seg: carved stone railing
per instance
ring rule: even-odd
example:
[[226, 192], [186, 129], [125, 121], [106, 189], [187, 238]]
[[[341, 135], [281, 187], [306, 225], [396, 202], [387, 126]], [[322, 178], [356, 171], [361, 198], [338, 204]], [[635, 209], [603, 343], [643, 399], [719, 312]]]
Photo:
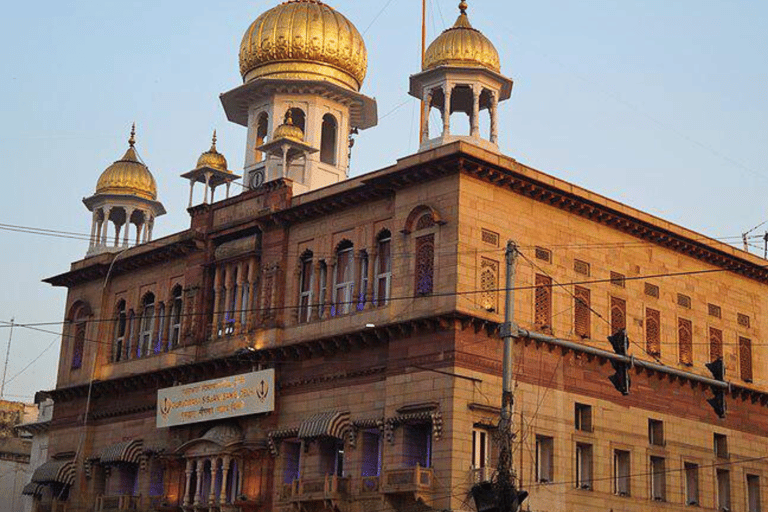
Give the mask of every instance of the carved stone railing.
[[100, 496], [96, 498], [95, 512], [109, 512], [132, 511], [140, 510], [139, 509], [140, 496], [121, 495], [119, 496]]
[[360, 486], [360, 494], [364, 495], [369, 494], [378, 494], [380, 489], [380, 476], [370, 476], [368, 477], [361, 477]]
[[418, 465], [410, 468], [387, 470], [384, 471], [383, 480], [381, 484], [381, 492], [385, 494], [412, 493], [431, 493], [433, 489], [433, 483], [434, 477], [432, 468], [423, 468]]

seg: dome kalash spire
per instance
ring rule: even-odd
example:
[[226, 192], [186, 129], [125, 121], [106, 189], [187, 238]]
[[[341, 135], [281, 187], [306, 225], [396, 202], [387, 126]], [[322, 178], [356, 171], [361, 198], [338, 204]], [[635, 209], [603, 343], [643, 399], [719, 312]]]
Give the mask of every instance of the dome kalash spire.
[[[331, 7], [317, 0], [289, 0], [259, 15], [244, 33], [239, 53], [240, 69], [244, 84], [222, 95], [221, 100], [229, 120], [248, 128], [248, 145], [245, 156], [245, 189], [259, 188], [263, 182], [284, 178], [290, 182], [295, 194], [317, 189], [346, 179], [349, 165], [349, 138], [351, 133], [377, 125], [376, 101], [360, 93], [367, 70], [367, 53], [364, 41], [356, 27], [343, 15]], [[291, 137], [281, 137], [280, 128], [289, 113], [290, 125], [302, 131], [300, 144]], [[288, 141], [290, 148], [271, 142]]]
[[[94, 195], [83, 199], [84, 204], [93, 214], [89, 248], [87, 257], [105, 252], [114, 252], [122, 250], [132, 243], [139, 244], [151, 241], [155, 218], [166, 213], [162, 204], [157, 201], [157, 186], [154, 178], [148, 168], [139, 158], [135, 147], [136, 141], [135, 122], [128, 141], [129, 147], [123, 157], [108, 167], [99, 177]], [[130, 234], [130, 226], [135, 225], [135, 235]], [[113, 227], [113, 232], [109, 233], [110, 222]]]
[[[454, 25], [444, 31], [430, 44], [425, 53], [421, 72], [411, 76], [409, 94], [422, 100], [423, 112], [420, 136], [420, 151], [459, 140], [464, 140], [493, 151], [498, 151], [498, 103], [510, 98], [513, 81], [500, 73], [501, 67], [497, 50], [488, 38], [472, 26], [467, 15], [468, 5], [466, 1], [461, 1], [459, 8], [460, 13]], [[451, 134], [450, 115], [455, 112], [463, 112], [470, 118], [470, 134]], [[429, 125], [429, 114], [432, 108], [438, 109], [442, 118], [442, 133], [430, 140]], [[489, 111], [490, 125], [488, 139], [482, 137], [480, 127], [480, 113], [484, 110]]]

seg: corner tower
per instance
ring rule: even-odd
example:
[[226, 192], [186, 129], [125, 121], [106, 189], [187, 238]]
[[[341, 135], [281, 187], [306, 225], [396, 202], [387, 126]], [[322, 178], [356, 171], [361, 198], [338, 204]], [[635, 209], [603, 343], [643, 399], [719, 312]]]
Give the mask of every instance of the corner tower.
[[[447, 29], [430, 44], [425, 53], [421, 72], [411, 76], [409, 94], [421, 100], [424, 109], [420, 131], [420, 151], [459, 140], [464, 140], [498, 153], [498, 104], [511, 96], [513, 81], [500, 73], [500, 60], [497, 50], [488, 38], [470, 24], [467, 14], [467, 3], [462, 0], [459, 6], [460, 14], [453, 26]], [[469, 118], [469, 134], [453, 133], [450, 115], [457, 112], [465, 113]], [[442, 120], [441, 133], [430, 139], [429, 117], [433, 107], [439, 112]], [[487, 110], [490, 117], [489, 132], [485, 138], [480, 131], [480, 113]]]
[[[245, 161], [245, 188], [256, 188], [265, 182], [285, 177], [293, 181], [294, 195], [342, 181], [347, 178], [349, 161], [349, 137], [352, 132], [377, 125], [377, 108], [374, 100], [359, 93], [367, 70], [367, 52], [362, 37], [353, 24], [337, 11], [317, 0], [290, 0], [270, 9], [255, 20], [244, 34], [240, 49], [240, 69], [244, 84], [222, 95], [221, 100], [229, 121], [248, 127]], [[297, 128], [291, 137], [285, 137], [286, 125]]]
[[[152, 240], [152, 232], [155, 218], [166, 213], [162, 204], [157, 201], [157, 186], [154, 178], [148, 168], [138, 157], [135, 147], [135, 124], [131, 130], [128, 149], [121, 159], [109, 166], [99, 177], [95, 192], [92, 196], [83, 199], [83, 203], [93, 213], [89, 249], [86, 256], [91, 256], [105, 252], [117, 252], [134, 243], [138, 245]], [[131, 224], [135, 226], [134, 234], [130, 233]], [[111, 234], [109, 227], [111, 223], [113, 228]]]

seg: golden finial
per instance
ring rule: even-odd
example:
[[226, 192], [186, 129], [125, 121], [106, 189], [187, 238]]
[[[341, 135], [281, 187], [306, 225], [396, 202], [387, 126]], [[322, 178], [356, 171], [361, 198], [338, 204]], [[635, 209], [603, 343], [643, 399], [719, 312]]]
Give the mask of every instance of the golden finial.
[[462, 0], [459, 5], [460, 13], [466, 15], [466, 11], [468, 7], [468, 5], [466, 1], [464, 0]]
[[289, 109], [286, 113], [284, 121], [284, 124], [289, 125], [293, 125], [293, 122], [291, 112]]
[[135, 143], [135, 129], [136, 127], [135, 122], [132, 124], [132, 128], [130, 133], [129, 142], [130, 147], [134, 147]]
[[214, 129], [212, 139], [211, 153], [216, 151], [217, 133], [215, 129]]

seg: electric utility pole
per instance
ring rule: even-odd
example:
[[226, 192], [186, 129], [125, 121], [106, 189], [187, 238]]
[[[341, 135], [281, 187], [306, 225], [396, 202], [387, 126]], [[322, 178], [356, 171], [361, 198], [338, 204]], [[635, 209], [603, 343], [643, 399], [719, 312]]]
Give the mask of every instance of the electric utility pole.
[[2, 378], [2, 382], [0, 385], [0, 399], [2, 399], [4, 395], [4, 387], [5, 387], [7, 371], [11, 345], [14, 326], [14, 318], [12, 318], [10, 322], [10, 329], [5, 361], [4, 366]]

